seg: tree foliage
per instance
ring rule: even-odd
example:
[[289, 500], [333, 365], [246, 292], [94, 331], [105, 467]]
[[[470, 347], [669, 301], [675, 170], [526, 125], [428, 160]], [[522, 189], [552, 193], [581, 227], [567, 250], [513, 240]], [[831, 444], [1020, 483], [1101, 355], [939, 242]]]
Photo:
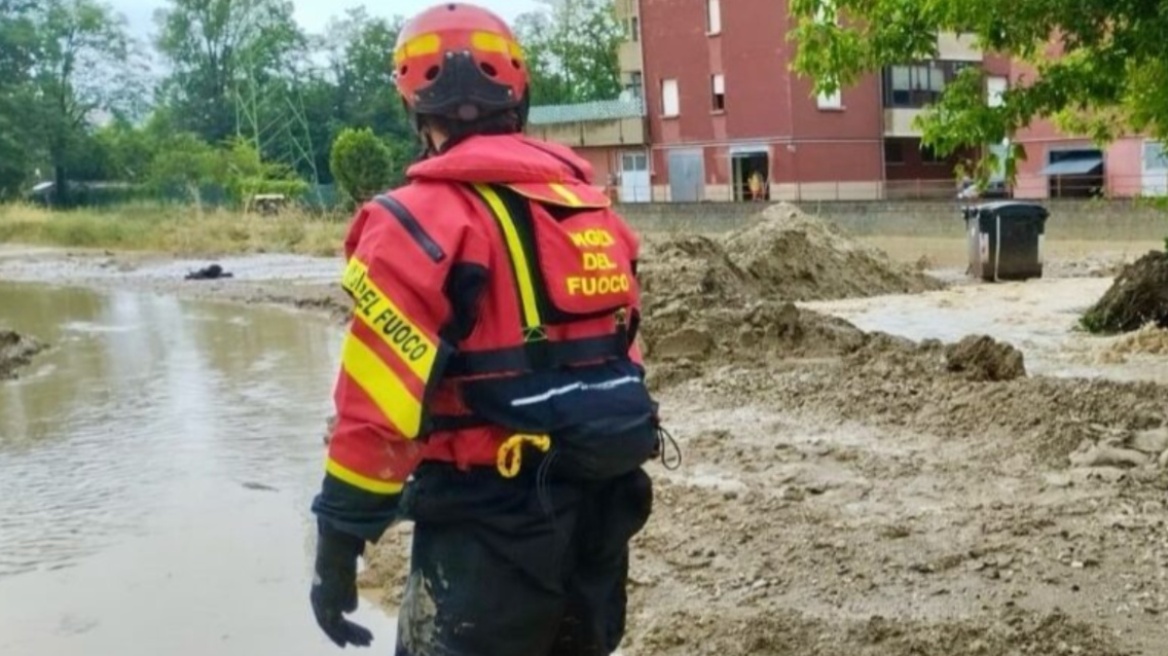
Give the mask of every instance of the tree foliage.
[[305, 40], [293, 17], [294, 4], [286, 0], [169, 0], [169, 6], [156, 12], [155, 19], [161, 30], [155, 45], [173, 71], [161, 88], [166, 102], [178, 111], [180, 128], [196, 133], [209, 142], [216, 142], [240, 132], [238, 112], [245, 98], [254, 99], [256, 86], [279, 76], [285, 70], [285, 62], [296, 60]]
[[[984, 73], [975, 67], [965, 70], [921, 120], [925, 143], [944, 155], [966, 147], [1000, 143], [1038, 118], [1052, 118], [1065, 129], [1086, 132], [1102, 142], [1136, 130], [1168, 141], [1168, 16], [1161, 2], [1086, 0], [1072, 3], [1056, 0], [929, 0], [792, 0], [791, 7], [800, 20], [792, 35], [799, 49], [794, 68], [816, 79], [818, 91], [830, 91], [855, 81], [861, 74], [890, 65], [937, 57], [937, 32], [953, 32], [973, 36], [981, 50], [1007, 56], [1032, 67], [1035, 73], [1022, 77], [1005, 94], [1001, 106], [991, 107], [986, 103]], [[991, 157], [979, 163], [978, 174], [983, 177], [997, 164]], [[1015, 145], [1007, 154], [1010, 176], [1014, 159], [1023, 155]], [[823, 18], [837, 15], [845, 19], [838, 23]]]
[[[334, 182], [334, 170], [349, 177], [339, 182], [356, 198], [364, 198], [400, 179], [401, 169], [420, 145], [395, 89], [390, 62], [403, 19], [374, 17], [363, 8], [350, 9], [334, 19], [321, 34], [308, 34], [296, 24], [291, 0], [161, 0], [150, 44], [137, 44], [127, 31], [125, 20], [100, 0], [0, 0], [0, 199], [28, 192], [31, 183], [55, 178], [58, 190], [67, 190], [67, 182], [117, 182], [164, 197], [184, 197], [201, 206], [209, 200], [243, 202], [254, 193], [305, 194], [320, 207], [327, 204], [322, 186]], [[545, 7], [521, 20], [518, 31], [527, 43], [536, 103], [565, 103], [614, 98], [621, 92], [615, 54], [621, 34], [610, 0], [544, 0]], [[155, 61], [146, 63], [144, 45]], [[77, 194], [78, 203], [94, 199]]]
[[330, 160], [331, 169], [339, 187], [351, 201], [358, 203], [364, 202], [388, 188], [396, 176], [392, 151], [368, 128], [354, 129], [350, 128], [343, 131], [333, 144]]
[[127, 36], [124, 21], [96, 0], [42, 0], [38, 2], [7, 0], [0, 5], [0, 156], [0, 187], [12, 194], [26, 181], [33, 167], [44, 165], [53, 169], [59, 197], [67, 196], [67, 171], [87, 165], [92, 144], [91, 127], [96, 117], [133, 113], [141, 92], [135, 81], [133, 41]]
[[540, 0], [545, 6], [543, 10], [524, 14], [517, 19], [515, 29], [517, 37], [524, 46], [532, 79], [532, 101], [536, 104], [566, 104], [617, 98], [622, 89], [617, 52], [624, 35], [623, 27], [616, 17], [614, 3], [610, 0]]

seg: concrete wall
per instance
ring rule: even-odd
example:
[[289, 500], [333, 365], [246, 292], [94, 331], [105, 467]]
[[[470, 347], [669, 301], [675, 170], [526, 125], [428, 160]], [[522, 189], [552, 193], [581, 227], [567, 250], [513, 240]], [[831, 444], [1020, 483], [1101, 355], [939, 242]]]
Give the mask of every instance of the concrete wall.
[[[799, 205], [806, 212], [826, 218], [856, 235], [881, 235], [964, 238], [964, 226], [957, 203], [907, 202], [804, 202]], [[1168, 212], [1148, 205], [1123, 201], [1052, 201], [1042, 203], [1051, 213], [1046, 230], [1048, 239], [1113, 240], [1158, 240], [1168, 236]], [[647, 203], [620, 205], [617, 210], [637, 229], [647, 231], [686, 231], [719, 232], [735, 229], [751, 222], [755, 214], [768, 205], [761, 203]]]

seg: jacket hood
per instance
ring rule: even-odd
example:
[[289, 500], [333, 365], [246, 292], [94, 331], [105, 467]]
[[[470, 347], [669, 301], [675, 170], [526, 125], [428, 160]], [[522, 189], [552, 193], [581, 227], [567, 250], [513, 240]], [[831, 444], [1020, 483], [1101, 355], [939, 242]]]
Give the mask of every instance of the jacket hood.
[[509, 135], [471, 136], [445, 152], [414, 164], [407, 169], [406, 174], [412, 181], [425, 179], [488, 184], [558, 183], [575, 183], [592, 184], [594, 171], [590, 164], [567, 147], [553, 143], [531, 139], [522, 135]]

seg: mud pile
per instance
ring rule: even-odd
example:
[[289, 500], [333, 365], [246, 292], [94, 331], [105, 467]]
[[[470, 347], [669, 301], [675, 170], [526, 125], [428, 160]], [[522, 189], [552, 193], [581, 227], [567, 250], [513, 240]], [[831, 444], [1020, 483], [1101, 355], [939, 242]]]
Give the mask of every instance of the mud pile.
[[19, 334], [15, 331], [0, 329], [0, 380], [16, 378], [19, 369], [29, 365], [33, 357], [45, 349], [47, 345], [29, 336]]
[[1135, 331], [1150, 323], [1162, 328], [1168, 328], [1168, 252], [1158, 252], [1152, 251], [1123, 269], [1112, 286], [1097, 303], [1084, 314], [1082, 321], [1084, 327], [1095, 333], [1114, 333]]
[[1068, 457], [1085, 443], [1098, 443], [1100, 426], [1120, 432], [1155, 429], [1163, 425], [1168, 404], [1168, 387], [1152, 383], [1031, 377], [999, 382], [974, 382], [965, 370], [953, 372], [945, 351], [956, 350], [934, 342], [913, 344], [882, 336], [869, 336], [863, 348], [833, 361], [790, 363], [783, 367], [735, 367], [713, 372], [675, 391], [684, 399], [692, 395], [739, 407], [756, 404], [802, 412], [841, 423], [858, 422], [878, 427], [902, 429], [952, 440], [993, 441], [996, 457], [1016, 456], [1061, 470], [1071, 464]]
[[677, 304], [684, 304], [692, 308], [707, 308], [713, 306], [734, 306], [759, 298], [759, 289], [730, 258], [718, 240], [699, 235], [680, 235], [645, 242], [640, 260], [639, 281], [648, 313]]
[[824, 221], [807, 216], [791, 205], [781, 204], [764, 210], [756, 224], [720, 239], [688, 234], [645, 242], [640, 277], [644, 296], [644, 320], [641, 333], [645, 353], [664, 369], [658, 380], [676, 379], [679, 368], [692, 373], [700, 363], [722, 364], [744, 358], [760, 361], [776, 357], [788, 358], [829, 357], [852, 353], [865, 346], [870, 338], [848, 322], [798, 308], [792, 302], [926, 291], [943, 287], [942, 283], [910, 267], [895, 264], [882, 252], [861, 246]]
[[947, 367], [950, 372], [961, 373], [969, 380], [978, 382], [999, 381], [1009, 381], [1026, 375], [1023, 353], [1011, 345], [997, 342], [990, 337], [982, 335], [971, 335], [946, 348]]
[[806, 215], [791, 205], [779, 204], [770, 207], [759, 215], [757, 223], [727, 236], [723, 244], [731, 260], [744, 271], [767, 297], [792, 301], [829, 300], [899, 293], [915, 293], [942, 288], [943, 284], [912, 267], [895, 263], [883, 252], [860, 244], [826, 221]]

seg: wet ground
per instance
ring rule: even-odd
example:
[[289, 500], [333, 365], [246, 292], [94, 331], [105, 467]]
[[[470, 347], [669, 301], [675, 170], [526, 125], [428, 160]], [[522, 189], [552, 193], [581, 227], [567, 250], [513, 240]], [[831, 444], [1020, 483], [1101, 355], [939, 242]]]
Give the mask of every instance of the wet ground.
[[[307, 602], [314, 531], [308, 507], [321, 476], [322, 436], [335, 370], [339, 335], [334, 325], [322, 316], [286, 309], [213, 303], [137, 290], [84, 291], [31, 284], [0, 283], [0, 322], [52, 344], [17, 381], [0, 383], [0, 654], [19, 656], [266, 654], [305, 655], [336, 653], [316, 628]], [[358, 615], [375, 630], [384, 651], [392, 642], [393, 624], [388, 616], [366, 605]]]
[[804, 303], [799, 305], [846, 319], [864, 331], [882, 331], [916, 340], [931, 338], [953, 343], [970, 334], [984, 334], [1012, 344], [1025, 351], [1027, 370], [1032, 374], [1065, 377], [1102, 378], [1133, 381], [1142, 380], [1168, 384], [1168, 367], [1162, 355], [1133, 353], [1121, 359], [1113, 356], [1116, 345], [1124, 338], [1094, 336], [1078, 328], [1079, 317], [1112, 285], [1110, 277], [1050, 278], [993, 284], [976, 284], [963, 280], [953, 271], [941, 272], [946, 278], [961, 282], [945, 290], [912, 295], [886, 296], [877, 301], [866, 299]]
[[[937, 274], [961, 284], [934, 293], [800, 304], [847, 319], [864, 329], [948, 341], [983, 332], [1021, 348], [1031, 377], [1003, 383], [970, 383], [896, 349], [864, 359], [825, 357], [702, 363], [698, 373], [659, 392], [665, 418], [687, 455], [677, 473], [650, 467], [659, 484], [655, 513], [634, 551], [627, 656], [855, 656], [982, 656], [989, 654], [1163, 655], [1168, 639], [1167, 453], [1136, 466], [1070, 466], [1075, 444], [1109, 435], [1121, 440], [1168, 422], [1168, 386], [1124, 381], [1163, 380], [1168, 351], [1116, 349], [1121, 340], [1089, 337], [1074, 330], [1076, 315], [1107, 289], [1110, 264], [1079, 267], [1072, 261], [1044, 280], [994, 285], [971, 285], [955, 270]], [[0, 504], [11, 504], [19, 523], [1, 525], [0, 566], [0, 654], [180, 653], [335, 653], [314, 628], [305, 600], [311, 541], [307, 503], [319, 480], [320, 441], [338, 342], [332, 317], [345, 306], [329, 283], [339, 263], [307, 258], [221, 260], [236, 280], [183, 283], [180, 274], [208, 263], [99, 255], [71, 257], [41, 252], [0, 255], [0, 278], [81, 283], [105, 293], [57, 292], [41, 287], [0, 287], [0, 319], [53, 345], [17, 383], [0, 386]], [[387, 608], [396, 600], [403, 545], [396, 533], [373, 552]], [[380, 653], [389, 653], [390, 621], [375, 615]], [[296, 314], [270, 304], [297, 305], [327, 312]]]

